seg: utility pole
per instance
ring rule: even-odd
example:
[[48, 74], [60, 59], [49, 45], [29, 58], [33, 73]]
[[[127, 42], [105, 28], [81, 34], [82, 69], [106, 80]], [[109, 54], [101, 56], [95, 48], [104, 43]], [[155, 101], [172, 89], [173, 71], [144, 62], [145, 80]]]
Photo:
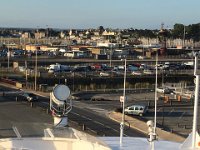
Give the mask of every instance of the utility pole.
[[124, 82], [123, 97], [123, 101], [122, 116], [122, 121], [120, 125], [120, 146], [124, 145], [123, 144], [123, 140], [124, 128], [125, 116], [124, 112], [125, 113], [124, 111], [125, 107], [126, 95], [125, 90], [126, 92], [125, 88], [126, 90], [126, 59], [122, 59], [125, 61], [124, 68]]
[[[35, 50], [35, 85], [34, 88], [35, 86], [35, 91], [37, 91], [37, 70], [38, 72], [37, 65], [37, 51], [38, 40], [39, 39], [36, 39], [37, 41], [37, 43], [36, 41], [37, 45], [36, 43], [35, 45], [36, 49]], [[37, 28], [38, 28], [38, 27], [37, 26]], [[38, 30], [37, 31], [38, 33]]]
[[112, 65], [112, 45], [111, 43], [110, 52], [110, 68]]
[[35, 85], [34, 88], [35, 86], [35, 91], [37, 91], [37, 49], [36, 47], [35, 54]]
[[9, 40], [8, 42], [8, 47], [7, 58], [8, 56], [7, 61], [7, 66], [8, 64], [7, 68], [7, 71], [9, 71], [10, 65], [10, 53], [9, 44]]
[[183, 46], [182, 46], [184, 49], [185, 45], [185, 26], [184, 24], [184, 28], [183, 39]]

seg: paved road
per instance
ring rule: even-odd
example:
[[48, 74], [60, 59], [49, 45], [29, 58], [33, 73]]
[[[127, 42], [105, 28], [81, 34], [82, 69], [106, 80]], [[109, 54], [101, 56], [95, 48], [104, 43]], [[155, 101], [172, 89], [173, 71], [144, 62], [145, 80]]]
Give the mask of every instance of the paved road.
[[[191, 101], [188, 101], [183, 99], [181, 103], [175, 100], [171, 103], [173, 104], [171, 106], [170, 103], [164, 103], [163, 99], [158, 101], [157, 116], [157, 122], [158, 124], [162, 129], [161, 125], [164, 125], [164, 129], [168, 131], [172, 131], [180, 134], [184, 136], [186, 138], [191, 131], [193, 115], [193, 105]], [[150, 120], [154, 120], [154, 95], [153, 91], [152, 93], [144, 92], [146, 93], [136, 93], [128, 96], [128, 101], [126, 101], [126, 106], [128, 106], [134, 104], [141, 104], [146, 105], [150, 104], [150, 108], [148, 113], [145, 116], [141, 117], [137, 117], [145, 121]], [[110, 110], [114, 110], [115, 108], [119, 108], [120, 106], [119, 100], [107, 101], [93, 101], [85, 100], [84, 103], [88, 105], [88, 108], [92, 108], [94, 109], [96, 108]], [[111, 96], [104, 94], [105, 99], [117, 99], [113, 95]], [[198, 120], [200, 124], [200, 116], [198, 116]], [[198, 125], [199, 130], [200, 130], [200, 126]], [[198, 115], [199, 113], [200, 115], [200, 109], [199, 111]], [[119, 98], [119, 94], [117, 97]], [[99, 113], [101, 112], [96, 111]], [[138, 116], [133, 116], [136, 117]]]
[[[103, 136], [119, 136], [120, 134], [120, 125], [114, 121], [111, 120], [103, 115], [103, 113], [93, 112], [89, 109], [88, 108], [84, 109], [76, 107], [73, 107], [73, 111], [69, 114], [69, 118], [70, 120], [77, 121], [81, 123], [86, 125], [90, 130], [96, 131], [98, 135]], [[144, 137], [144, 134], [141, 133], [133, 129], [126, 128], [125, 133], [124, 131], [125, 136], [140, 137]], [[97, 109], [97, 111], [102, 111], [104, 110]]]
[[[110, 111], [120, 107], [119, 101], [99, 101], [81, 100], [79, 101], [73, 101], [73, 109], [69, 116], [69, 121], [78, 123], [71, 125], [79, 127], [79, 129], [82, 129], [83, 124], [85, 125], [87, 130], [97, 134], [101, 136], [103, 135], [110, 136], [119, 136], [119, 124], [112, 121], [106, 118], [106, 114]], [[161, 101], [157, 104], [159, 104], [157, 116], [157, 121], [160, 125], [164, 125], [166, 130], [172, 130], [186, 136], [191, 132], [193, 111], [192, 103], [185, 102], [184, 106], [178, 105], [177, 106], [178, 102], [172, 102], [176, 105], [171, 106], [167, 103], [163, 108]], [[149, 102], [144, 100], [142, 96], [146, 96], [147, 93], [143, 94], [144, 95], [138, 94], [134, 94], [135, 96], [125, 105], [130, 105], [136, 103], [146, 104]], [[36, 105], [45, 110], [49, 107], [49, 103], [47, 99], [41, 97], [40, 100]], [[154, 108], [152, 106], [149, 112], [149, 113], [142, 118], [145, 120], [153, 120], [154, 116]], [[129, 136], [145, 136], [134, 130], [129, 130], [124, 133]], [[3, 102], [7, 101], [7, 98], [1, 98], [2, 103]], [[13, 100], [14, 102], [15, 98], [8, 98]], [[29, 103], [25, 104], [30, 107]], [[198, 120], [200, 121], [200, 115]], [[151, 105], [154, 106], [153, 105], [151, 101]], [[42, 112], [45, 113], [45, 111]], [[0, 90], [1, 92], [1, 87]], [[5, 90], [7, 89], [2, 89]]]
[[[8, 122], [4, 125], [0, 124], [0, 128], [3, 129], [3, 128], [9, 126], [9, 132], [13, 125], [17, 127], [23, 135], [27, 136], [31, 136], [31, 132], [41, 136], [44, 133], [35, 130], [39, 129], [43, 129], [48, 126], [52, 125], [52, 119], [51, 115], [47, 115], [44, 110], [48, 108], [49, 108], [49, 103], [48, 99], [40, 97], [39, 102], [35, 102], [34, 104], [34, 108], [30, 108], [30, 103], [24, 101], [18, 100], [18, 102], [15, 102], [15, 96], [3, 96], [5, 97], [0, 97], [0, 106], [4, 108], [0, 113], [1, 118], [1, 122]], [[99, 136], [119, 136], [119, 131], [120, 125], [106, 117], [105, 114], [106, 113], [105, 109], [101, 109], [96, 107], [92, 108], [92, 106], [82, 102], [76, 101], [74, 104], [73, 108], [69, 115], [69, 119], [70, 121], [77, 122], [80, 126], [85, 125], [87, 131], [95, 133]], [[126, 131], [125, 132], [125, 136], [135, 136], [144, 137], [145, 135], [135, 130], [126, 128], [125, 127]], [[8, 91], [11, 89], [7, 88], [5, 89], [1, 87], [0, 90]], [[33, 127], [29, 127], [32, 123], [34, 125]], [[8, 111], [10, 110], [14, 110], [12, 112]], [[22, 126], [25, 125], [25, 127]], [[10, 122], [15, 122], [13, 123]]]

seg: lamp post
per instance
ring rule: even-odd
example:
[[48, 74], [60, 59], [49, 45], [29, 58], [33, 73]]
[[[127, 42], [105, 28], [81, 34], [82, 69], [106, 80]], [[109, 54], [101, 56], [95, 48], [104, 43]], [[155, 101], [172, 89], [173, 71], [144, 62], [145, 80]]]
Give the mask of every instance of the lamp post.
[[34, 88], [35, 86], [35, 91], [37, 91], [37, 49], [36, 47], [35, 54], [35, 85]]
[[[35, 36], [35, 48], [36, 46], [35, 51], [35, 86], [34, 87], [36, 92], [37, 90], [37, 74], [38, 70], [37, 65], [38, 58], [37, 57], [37, 53], [38, 47], [37, 47], [39, 42], [38, 37], [39, 39], [38, 35], [39, 36], [38, 34], [36, 38]], [[37, 33], [39, 33], [39, 26], [37, 26]], [[36, 45], [36, 43], [37, 43], [37, 44]]]
[[26, 83], [26, 87], [27, 89], [28, 76], [28, 72], [27, 68], [28, 70], [27, 65], [27, 61], [25, 61], [25, 71]]
[[156, 51], [156, 73], [155, 88], [155, 106], [154, 111], [155, 109], [154, 114], [154, 126], [152, 132], [152, 134], [150, 134], [150, 144], [151, 150], [154, 150], [155, 149], [155, 145], [154, 140], [156, 139], [156, 135], [157, 121], [157, 99], [158, 101], [157, 96], [157, 84], [158, 80], [157, 82], [158, 67], [158, 51]]
[[7, 63], [8, 67], [7, 65], [7, 71], [9, 71], [10, 65], [10, 53], [9, 46], [8, 44], [8, 48], [7, 57], [8, 57], [7, 59]]
[[125, 94], [126, 82], [126, 59], [122, 59], [125, 61], [124, 68], [124, 83], [123, 96], [123, 100], [122, 115], [122, 122], [120, 124], [120, 146], [122, 146], [123, 140], [124, 128], [125, 116], [124, 111], [125, 107], [126, 95], [125, 97], [126, 92]]
[[110, 68], [112, 65], [112, 45], [111, 43], [110, 52]]
[[186, 35], [185, 31], [186, 33], [185, 29], [185, 25], [184, 25], [183, 38], [183, 43], [182, 48], [186, 47], [185, 46], [185, 33]]
[[10, 46], [9, 48], [10, 44], [9, 45], [10, 41], [9, 43], [10, 38], [8, 41], [8, 45], [7, 49], [8, 47], [7, 58], [7, 71], [9, 71], [10, 65], [10, 53], [11, 55], [10, 50]]

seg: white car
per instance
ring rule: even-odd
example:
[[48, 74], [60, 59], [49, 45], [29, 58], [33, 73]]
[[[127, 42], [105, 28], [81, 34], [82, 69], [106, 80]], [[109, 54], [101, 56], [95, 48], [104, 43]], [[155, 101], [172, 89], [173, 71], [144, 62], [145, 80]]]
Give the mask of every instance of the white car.
[[157, 88], [157, 90], [155, 90], [159, 93], [168, 94], [170, 93], [170, 89], [166, 88]]
[[143, 71], [144, 74], [149, 75], [153, 75], [154, 73], [154, 71], [146, 69]]
[[139, 71], [134, 71], [130, 74], [135, 75], [141, 75], [143, 74]]
[[145, 56], [137, 56], [137, 58], [141, 60], [145, 59]]
[[110, 74], [105, 72], [100, 72], [100, 76], [102, 77], [106, 77], [110, 76]]
[[134, 105], [130, 106], [124, 109], [126, 110], [124, 111], [126, 115], [127, 114], [136, 115], [143, 116], [147, 111], [147, 106], [141, 105]]

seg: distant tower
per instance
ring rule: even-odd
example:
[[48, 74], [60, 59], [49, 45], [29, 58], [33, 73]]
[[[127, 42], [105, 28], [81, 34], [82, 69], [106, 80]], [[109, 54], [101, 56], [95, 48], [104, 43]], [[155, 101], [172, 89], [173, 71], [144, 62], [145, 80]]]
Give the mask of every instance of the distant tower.
[[161, 26], [161, 28], [159, 32], [159, 42], [161, 46], [160, 51], [160, 55], [165, 55], [167, 47], [166, 49], [166, 40], [167, 32], [164, 28], [164, 23], [162, 23]]

